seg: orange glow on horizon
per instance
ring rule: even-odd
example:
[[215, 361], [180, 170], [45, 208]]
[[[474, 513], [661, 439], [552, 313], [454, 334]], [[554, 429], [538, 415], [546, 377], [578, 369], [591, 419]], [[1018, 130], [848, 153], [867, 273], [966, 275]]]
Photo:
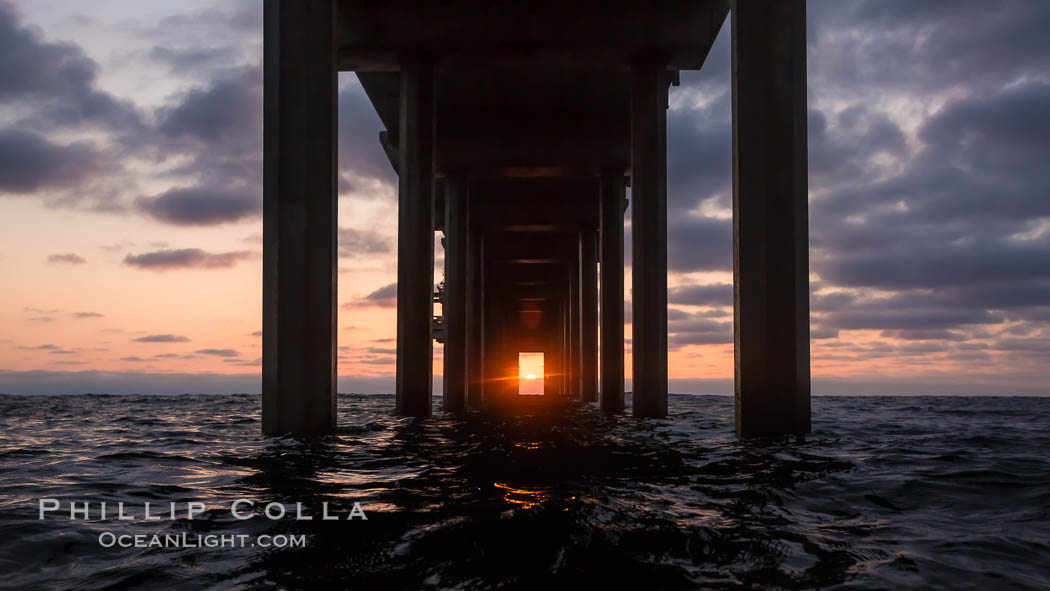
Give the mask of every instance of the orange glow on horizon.
[[521, 352], [518, 356], [518, 394], [523, 395], [544, 395], [544, 354], [541, 352]]

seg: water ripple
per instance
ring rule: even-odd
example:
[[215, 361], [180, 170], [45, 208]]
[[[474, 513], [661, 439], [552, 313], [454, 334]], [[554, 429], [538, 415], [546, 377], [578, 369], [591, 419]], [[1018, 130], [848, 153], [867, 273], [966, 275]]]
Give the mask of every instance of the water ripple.
[[[664, 588], [1047, 588], [1050, 584], [1050, 434], [1050, 398], [814, 398], [814, 433], [805, 441], [737, 441], [733, 436], [731, 398], [672, 395], [669, 420], [608, 417], [589, 406], [523, 416], [441, 416], [425, 421], [394, 417], [392, 396], [341, 395], [338, 434], [316, 441], [260, 437], [258, 396], [0, 396], [0, 567], [6, 587], [32, 589], [179, 588], [546, 588], [554, 586]], [[104, 531], [138, 534], [221, 533], [306, 533], [309, 545], [304, 549], [102, 548], [97, 536]], [[39, 498], [110, 504], [122, 501], [140, 513], [145, 501], [167, 510], [169, 502], [201, 501], [207, 509], [193, 520], [127, 521], [36, 519]], [[238, 498], [269, 502], [345, 508], [358, 500], [368, 513], [368, 521], [234, 519], [228, 505]]]

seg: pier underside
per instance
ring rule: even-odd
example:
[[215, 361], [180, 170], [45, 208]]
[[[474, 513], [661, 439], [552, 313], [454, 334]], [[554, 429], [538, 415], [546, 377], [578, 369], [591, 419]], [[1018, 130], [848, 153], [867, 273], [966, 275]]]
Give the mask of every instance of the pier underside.
[[[334, 427], [335, 335], [336, 71], [355, 71], [385, 128], [377, 136], [399, 176], [396, 411], [413, 417], [431, 414], [433, 341], [444, 344], [443, 407], [448, 411], [542, 401], [596, 401], [609, 413], [624, 410], [624, 219], [630, 213], [633, 242], [631, 269], [633, 414], [642, 418], [667, 415], [667, 300], [666, 115], [668, 91], [682, 69], [700, 68], [731, 7], [726, 0], [663, 2], [452, 1], [270, 0], [266, 6], [266, 176], [264, 226], [264, 432], [326, 433]], [[805, 0], [740, 0], [733, 5], [734, 179], [737, 429], [742, 436], [805, 433], [809, 428], [808, 296], [806, 153]], [[434, 232], [443, 234], [445, 276], [434, 317]], [[521, 373], [520, 353], [542, 354], [542, 373]], [[542, 380], [542, 395], [523, 394], [523, 380]]]

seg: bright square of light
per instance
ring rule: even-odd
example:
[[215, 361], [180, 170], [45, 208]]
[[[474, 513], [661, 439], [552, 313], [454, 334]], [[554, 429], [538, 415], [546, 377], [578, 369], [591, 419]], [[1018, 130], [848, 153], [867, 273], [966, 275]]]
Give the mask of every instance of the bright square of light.
[[541, 352], [521, 352], [519, 355], [519, 361], [518, 365], [519, 373], [519, 384], [518, 393], [521, 395], [544, 395], [544, 354]]

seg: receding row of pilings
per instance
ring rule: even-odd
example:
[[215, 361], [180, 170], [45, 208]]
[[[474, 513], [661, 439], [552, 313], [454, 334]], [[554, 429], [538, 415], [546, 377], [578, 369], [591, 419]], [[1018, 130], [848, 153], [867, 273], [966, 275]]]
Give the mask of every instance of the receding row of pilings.
[[[739, 436], [804, 433], [810, 430], [805, 0], [736, 1], [732, 8], [733, 178], [733, 222], [736, 429]], [[322, 434], [335, 428], [336, 357], [337, 45], [335, 4], [320, 0], [270, 0], [265, 6], [265, 119], [263, 349], [263, 430], [267, 433]], [[661, 88], [664, 66], [657, 60], [638, 59], [632, 66], [631, 148], [634, 414], [659, 418], [667, 413], [666, 87]], [[403, 414], [422, 416], [430, 413], [432, 380], [431, 293], [433, 286], [433, 75], [426, 61], [408, 56], [401, 65], [401, 110], [399, 136], [399, 220], [397, 406]], [[601, 290], [603, 326], [620, 326], [620, 332], [602, 330], [601, 345], [605, 351], [623, 350], [622, 285]], [[622, 208], [602, 208], [603, 228], [614, 228], [600, 246], [602, 262], [623, 259]], [[614, 398], [623, 388], [623, 371], [601, 371], [600, 391]], [[623, 192], [623, 172], [602, 177], [604, 199]], [[603, 407], [620, 410], [614, 400]], [[615, 368], [615, 355], [605, 361]]]

